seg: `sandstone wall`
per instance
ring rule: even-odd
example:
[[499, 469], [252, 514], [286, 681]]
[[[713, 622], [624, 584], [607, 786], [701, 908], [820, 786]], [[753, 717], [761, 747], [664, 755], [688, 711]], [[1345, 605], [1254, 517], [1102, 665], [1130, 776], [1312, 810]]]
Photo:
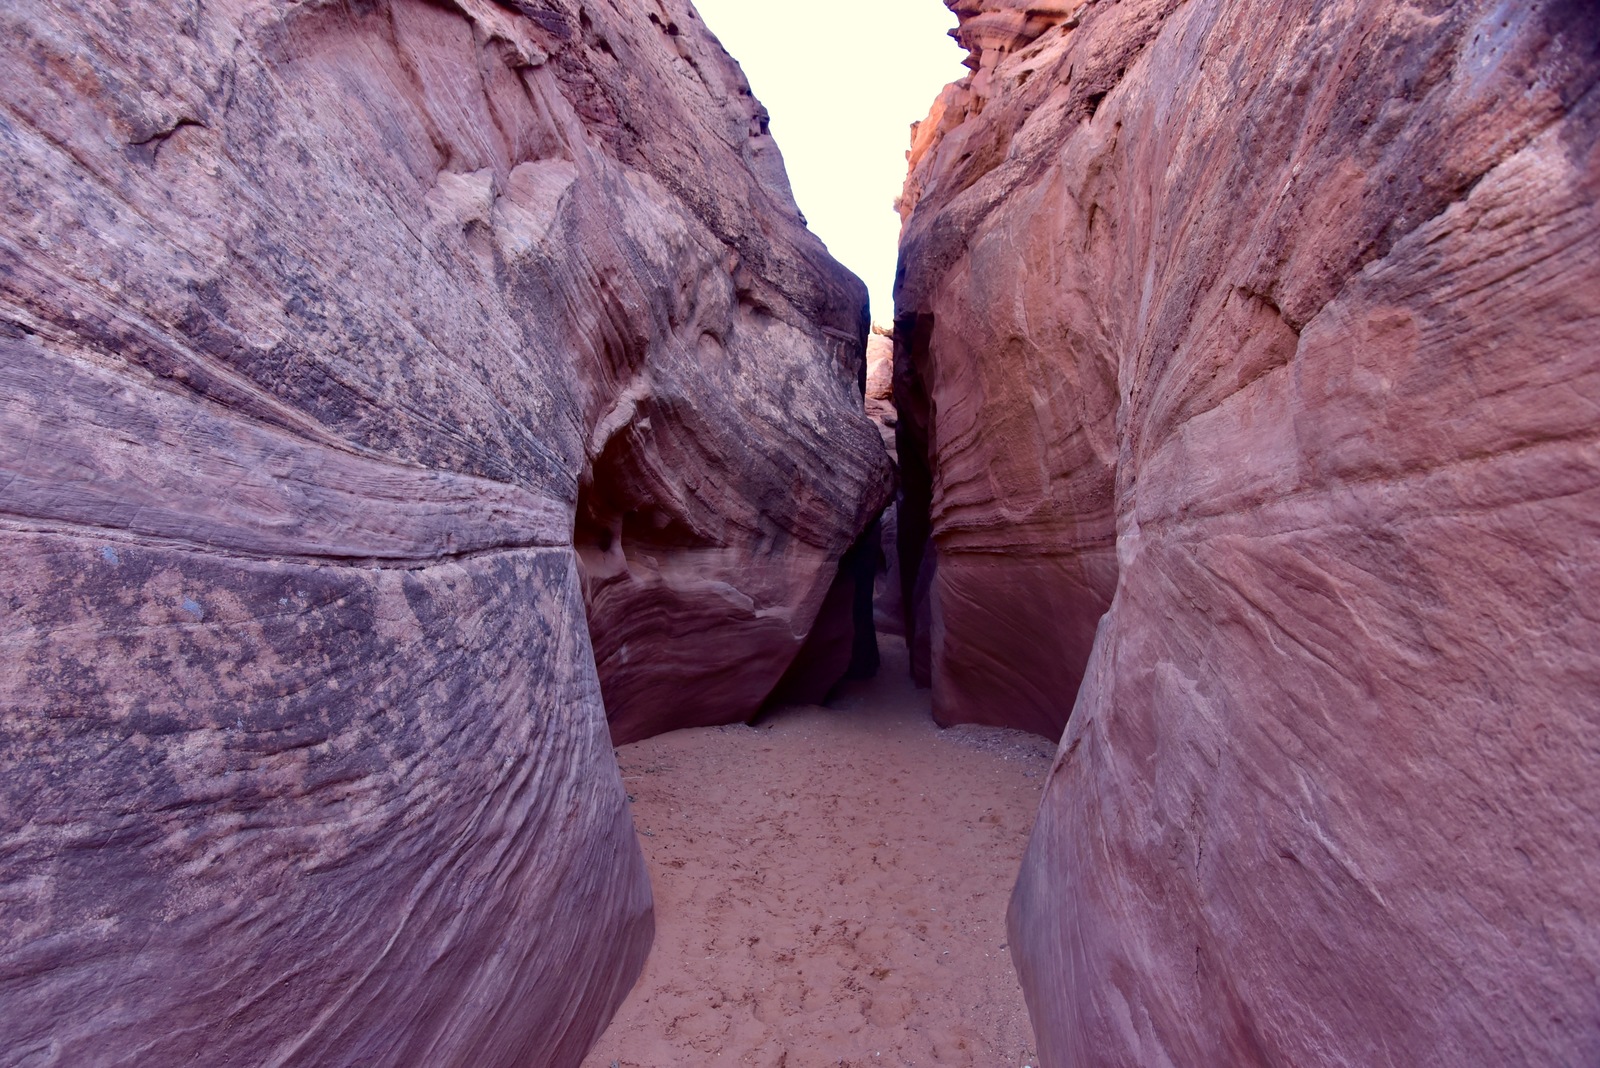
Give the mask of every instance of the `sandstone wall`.
[[684, 0], [659, 3], [187, 0], [60, 5], [24, 0], [0, 10], [0, 576], [0, 1055], [5, 1064], [576, 1065], [639, 970], [651, 933], [649, 892], [610, 747], [605, 706], [618, 736], [752, 714], [793, 658], [887, 483], [887, 459], [859, 398], [866, 293], [803, 229], [758, 103]]
[[[900, 635], [905, 634], [897, 541], [896, 507], [892, 501], [883, 512], [875, 567], [874, 628], [879, 632]], [[897, 447], [896, 434], [898, 419], [893, 400], [894, 345], [890, 335], [874, 333], [869, 339], [867, 350], [868, 372], [866, 387], [867, 410], [883, 438], [886, 450], [893, 455]]]
[[1600, 419], [1600, 26], [1587, 2], [1409, 3], [1102, 0], [1053, 15], [1039, 6], [962, 1], [974, 75], [944, 94], [915, 136], [897, 300], [904, 571], [939, 715], [1059, 730], [1072, 712], [1012, 906], [1013, 944], [1047, 1065], [1575, 1065], [1599, 1062], [1600, 709]]

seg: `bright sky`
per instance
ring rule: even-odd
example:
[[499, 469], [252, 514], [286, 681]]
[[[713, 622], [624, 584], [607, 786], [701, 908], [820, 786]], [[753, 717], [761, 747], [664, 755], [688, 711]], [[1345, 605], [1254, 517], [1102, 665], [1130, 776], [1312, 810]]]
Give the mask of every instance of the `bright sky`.
[[874, 321], [889, 325], [900, 219], [892, 207], [905, 176], [910, 123], [923, 119], [943, 86], [967, 73], [960, 63], [966, 54], [946, 34], [957, 22], [940, 0], [859, 0], [842, 10], [834, 5], [763, 0], [693, 0], [703, 20], [742, 67], [756, 95], [770, 112], [772, 133], [782, 151], [798, 205], [832, 254], [868, 283]]

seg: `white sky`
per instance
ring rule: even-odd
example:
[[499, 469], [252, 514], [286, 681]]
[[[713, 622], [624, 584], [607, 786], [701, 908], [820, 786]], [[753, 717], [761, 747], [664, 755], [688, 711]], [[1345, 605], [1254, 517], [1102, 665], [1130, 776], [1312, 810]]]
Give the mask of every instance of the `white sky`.
[[940, 0], [859, 0], [843, 9], [831, 4], [773, 2], [769, 0], [693, 0], [703, 20], [742, 67], [756, 96], [770, 111], [772, 133], [782, 151], [798, 205], [831, 253], [868, 283], [874, 322], [890, 324], [899, 221], [892, 205], [904, 180], [910, 123], [924, 118], [943, 85], [967, 74], [960, 62], [966, 54], [945, 34], [957, 21]]

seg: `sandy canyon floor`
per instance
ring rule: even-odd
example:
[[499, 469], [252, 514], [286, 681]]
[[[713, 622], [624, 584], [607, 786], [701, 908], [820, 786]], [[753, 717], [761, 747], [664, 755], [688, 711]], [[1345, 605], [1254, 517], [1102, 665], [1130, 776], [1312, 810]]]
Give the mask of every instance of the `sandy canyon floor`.
[[904, 641], [884, 636], [884, 668], [874, 681], [848, 684], [827, 706], [784, 709], [757, 725], [680, 730], [617, 751], [655, 887], [658, 935], [644, 974], [584, 1068], [659, 1068], [717, 1064], [771, 1068], [964, 1065], [1011, 1068], [1034, 1064], [1031, 1030], [1006, 945], [1005, 907], [1055, 747], [1042, 738], [1015, 731], [969, 727], [941, 731], [930, 719], [927, 695], [908, 683]]

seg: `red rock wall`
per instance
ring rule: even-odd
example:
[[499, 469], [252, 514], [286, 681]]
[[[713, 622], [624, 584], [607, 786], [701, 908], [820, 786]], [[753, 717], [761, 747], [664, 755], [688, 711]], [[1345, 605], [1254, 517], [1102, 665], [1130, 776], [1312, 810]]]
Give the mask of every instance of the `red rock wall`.
[[[681, 727], [743, 721], [757, 713], [801, 650], [814, 623], [852, 643], [855, 576], [838, 570], [843, 555], [884, 504], [891, 490], [888, 458], [863, 410], [862, 387], [868, 331], [865, 285], [834, 261], [803, 224], [761, 109], [740, 72], [685, 3], [604, 29], [602, 8], [592, 4], [591, 47], [578, 74], [562, 73], [590, 128], [631, 171], [649, 208], [630, 222], [650, 244], [651, 293], [613, 294], [603, 274], [593, 311], [575, 330], [604, 372], [600, 411], [592, 412], [576, 534], [595, 649], [614, 740], [620, 743]], [[850, 664], [847, 654], [806, 658], [794, 678], [808, 691], [827, 691]], [[597, 223], [617, 209], [615, 192], [591, 205]]]
[[[896, 506], [892, 501], [882, 513], [876, 564], [874, 607], [874, 628], [878, 632], [904, 636], [905, 630], [897, 538]], [[886, 450], [893, 455], [897, 447], [897, 416], [893, 400], [894, 345], [891, 336], [886, 332], [872, 334], [867, 347], [868, 374], [866, 388], [867, 411], [883, 437]]]
[[648, 886], [613, 759], [602, 691], [621, 735], [752, 713], [800, 647], [850, 545], [882, 499], [888, 466], [859, 396], [866, 292], [803, 231], [758, 104], [684, 1], [615, 7], [571, 0], [275, 4], [261, 0], [23, 3], [0, 10], [0, 580], [0, 1058], [5, 1064], [576, 1065], [638, 972], [652, 932]]
[[1599, 1063], [1600, 704], [1600, 446], [1600, 25], [1587, 2], [1403, 3], [1102, 0], [1050, 28], [983, 40], [972, 79], [946, 93], [915, 140], [898, 302], [901, 413], [902, 467], [923, 463], [935, 568], [920, 621], [942, 716], [1059, 727], [1072, 712], [1011, 909], [1012, 941], [1047, 1065], [1573, 1065]]

